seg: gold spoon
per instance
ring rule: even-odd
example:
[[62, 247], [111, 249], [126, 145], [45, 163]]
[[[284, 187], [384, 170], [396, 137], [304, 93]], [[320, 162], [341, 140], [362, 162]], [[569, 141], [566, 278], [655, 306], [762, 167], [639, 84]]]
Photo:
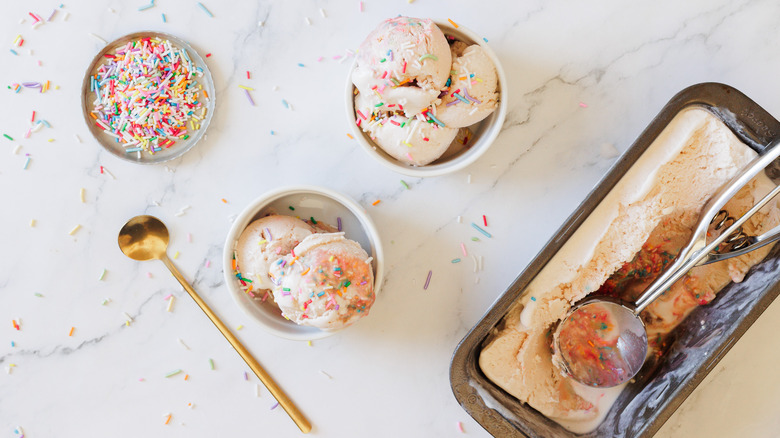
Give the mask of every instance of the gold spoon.
[[169, 240], [169, 233], [164, 223], [153, 216], [144, 215], [132, 218], [120, 230], [118, 241], [119, 246], [123, 253], [132, 259], [139, 261], [144, 261], [154, 259], [161, 260], [177, 280], [235, 349], [282, 407], [297, 425], [303, 433], [309, 433], [312, 427], [308, 421], [281, 389], [241, 343], [201, 298], [185, 279], [168, 257], [166, 252]]

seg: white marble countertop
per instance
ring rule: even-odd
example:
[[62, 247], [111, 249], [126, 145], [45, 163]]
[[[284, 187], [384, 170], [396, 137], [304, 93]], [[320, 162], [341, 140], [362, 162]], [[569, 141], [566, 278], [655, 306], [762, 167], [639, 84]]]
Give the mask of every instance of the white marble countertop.
[[[175, 262], [207, 301], [246, 344], [314, 424], [314, 436], [459, 436], [458, 421], [468, 436], [488, 435], [454, 400], [447, 377], [453, 349], [615, 161], [607, 144], [623, 152], [673, 94], [692, 84], [714, 80], [734, 86], [780, 117], [777, 2], [713, 0], [647, 2], [628, 8], [623, 1], [571, 2], [364, 1], [361, 12], [358, 1], [228, 2], [204, 0], [212, 19], [191, 0], [161, 0], [143, 12], [144, 1], [67, 2], [52, 20], [34, 30], [28, 11], [48, 18], [59, 2], [7, 2], [0, 17], [0, 103], [0, 131], [15, 139], [0, 138], [0, 244], [0, 366], [0, 436], [18, 436], [13, 430], [20, 425], [29, 437], [124, 436], [299, 436], [298, 430], [263, 387], [256, 393], [257, 381], [248, 368], [159, 262], [134, 263], [117, 249], [116, 233], [127, 219], [143, 212], [161, 217], [171, 229], [171, 253], [180, 252]], [[453, 175], [427, 179], [402, 178], [377, 164], [348, 137], [342, 95], [350, 62], [333, 59], [355, 48], [380, 20], [399, 14], [455, 21], [486, 37], [501, 59], [509, 79], [509, 113], [501, 136], [485, 155], [468, 168]], [[381, 231], [387, 264], [386, 281], [370, 317], [345, 332], [309, 344], [276, 338], [248, 319], [235, 304], [223, 284], [220, 254], [232, 217], [262, 192], [289, 184], [315, 184], [344, 192], [364, 205]], [[185, 156], [166, 165], [141, 166], [121, 161], [99, 148], [86, 129], [78, 101], [83, 73], [101, 44], [91, 33], [108, 40], [144, 29], [167, 31], [190, 41], [207, 59], [218, 89], [218, 111], [205, 139]], [[769, 372], [780, 359], [771, 334], [780, 330], [780, 302], [770, 308], [666, 424], [658, 436], [761, 437], [777, 436], [780, 374]], [[51, 80], [52, 90], [42, 94], [27, 88], [16, 94], [4, 86], [19, 82]], [[469, 222], [487, 217], [493, 238], [473, 243]], [[452, 265], [462, 243], [485, 264], [476, 274], [470, 261]], [[24, 138], [32, 112], [52, 125]], [[238, 84], [253, 87], [256, 106], [250, 106]], [[26, 40], [16, 56], [8, 51], [19, 33]], [[169, 293], [178, 298], [171, 312], [165, 312]], [[422, 290], [428, 270], [434, 271], [429, 289]]]

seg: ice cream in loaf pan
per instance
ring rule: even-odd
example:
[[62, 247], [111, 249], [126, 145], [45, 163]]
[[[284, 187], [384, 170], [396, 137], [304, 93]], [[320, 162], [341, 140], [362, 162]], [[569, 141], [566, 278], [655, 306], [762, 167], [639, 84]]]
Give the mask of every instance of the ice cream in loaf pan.
[[[494, 330], [479, 357], [479, 366], [487, 377], [513, 396], [574, 432], [584, 433], [597, 428], [623, 387], [602, 390], [585, 387], [561, 375], [550, 361], [550, 328], [567, 312], [571, 305], [589, 293], [616, 294], [631, 299], [658, 274], [687, 238], [702, 206], [716, 190], [755, 156], [755, 152], [739, 141], [721, 121], [703, 109], [693, 108], [680, 112], [532, 282], [501, 323]], [[674, 328], [696, 306], [708, 303], [720, 289], [732, 281], [741, 281], [748, 269], [763, 258], [770, 249], [766, 248], [741, 257], [695, 269], [643, 313], [653, 345], [657, 347], [663, 344], [665, 334]], [[726, 206], [731, 214], [737, 216], [747, 210], [755, 198], [767, 192], [774, 184], [761, 174]], [[745, 225], [745, 232], [757, 235], [780, 222], [777, 203], [773, 202]]]

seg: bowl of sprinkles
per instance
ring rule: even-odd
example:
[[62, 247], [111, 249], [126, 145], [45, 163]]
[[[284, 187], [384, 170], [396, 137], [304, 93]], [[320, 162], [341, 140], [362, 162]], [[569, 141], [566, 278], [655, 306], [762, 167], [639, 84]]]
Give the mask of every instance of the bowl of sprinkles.
[[[284, 307], [285, 296], [290, 294], [285, 287], [269, 289], [262, 284], [249, 266], [241, 266], [237, 252], [252, 245], [260, 251], [270, 251], [271, 245], [284, 240], [283, 234], [289, 234], [291, 221], [303, 221], [302, 226], [319, 229], [318, 233], [344, 233], [344, 237], [359, 245], [369, 257], [366, 261], [373, 275], [373, 295], [377, 296], [383, 280], [384, 258], [378, 231], [365, 210], [348, 196], [322, 187], [312, 186], [292, 186], [279, 188], [268, 192], [251, 202], [235, 219], [226, 238], [223, 254], [223, 271], [226, 286], [233, 299], [244, 312], [271, 334], [290, 340], [309, 341], [330, 336], [348, 327], [332, 329], [297, 323], [286, 316], [279, 306]], [[262, 241], [243, 240], [244, 231], [256, 226], [258, 221], [284, 216], [287, 221], [282, 227], [263, 228]], [[336, 293], [340, 296], [347, 293], [346, 288], [358, 286], [359, 279], [344, 277], [342, 285], [334, 290], [324, 291], [316, 290], [310, 300], [326, 300], [325, 294]], [[302, 272], [292, 271], [288, 275], [299, 276], [306, 275], [309, 269]], [[274, 293], [280, 293], [280, 305], [275, 302]], [[293, 249], [292, 254], [296, 258], [305, 256]], [[271, 266], [282, 263], [282, 259], [274, 262], [269, 262]], [[300, 305], [305, 312], [308, 300]], [[350, 270], [345, 266], [339, 266], [338, 270], [345, 269], [345, 273]], [[370, 316], [367, 312], [359, 318]]]
[[[347, 79], [345, 96], [346, 110], [351, 132], [348, 136], [355, 139], [363, 150], [385, 167], [401, 174], [416, 177], [440, 176], [461, 170], [475, 161], [488, 150], [500, 133], [507, 113], [507, 80], [499, 58], [488, 44], [488, 40], [450, 19], [443, 21], [398, 16], [383, 22], [361, 45], [359, 56], [354, 61]], [[427, 102], [417, 88], [421, 82], [439, 92]], [[435, 63], [443, 63], [442, 52], [451, 52], [452, 61], [447, 69]], [[447, 81], [440, 86], [435, 83], [443, 70]]]
[[136, 163], [149, 164], [165, 162], [177, 158], [192, 148], [204, 134], [213, 116], [215, 104], [215, 95], [213, 79], [204, 61], [188, 43], [172, 35], [158, 32], [137, 32], [120, 38], [108, 44], [95, 56], [86, 73], [82, 88], [82, 107], [85, 119], [91, 133], [102, 147], [119, 158]]

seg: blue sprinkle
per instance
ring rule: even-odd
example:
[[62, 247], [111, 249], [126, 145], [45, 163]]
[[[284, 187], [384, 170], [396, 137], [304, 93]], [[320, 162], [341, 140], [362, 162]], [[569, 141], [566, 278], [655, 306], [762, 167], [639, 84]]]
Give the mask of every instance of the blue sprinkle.
[[167, 23], [167, 20], [165, 15], [164, 13], [160, 15], [162, 15], [162, 21], [165, 23]]
[[15, 342], [12, 341], [11, 344], [12, 347], [15, 347]]
[[296, 64], [300, 67], [304, 67], [306, 66], [302, 63], [301, 63]]
[[484, 37], [483, 36], [483, 41], [487, 43], [488, 41], [488, 39]]
[[533, 301], [536, 301], [536, 298], [535, 297], [531, 297], [532, 302]]
[[197, 2], [198, 6], [207, 14], [211, 17], [213, 18], [215, 16], [206, 8], [207, 7], [200, 2]]
[[284, 99], [282, 99], [282, 103], [285, 107], [289, 109], [289, 105], [287, 101]]
[[462, 260], [459, 258], [455, 258], [457, 259], [454, 259], [450, 262], [454, 264], [454, 263], [458, 263]]
[[11, 49], [9, 49], [11, 53], [17, 56], [18, 56], [18, 54], [15, 50]]
[[275, 131], [271, 130], [270, 133], [270, 135], [275, 135]]

